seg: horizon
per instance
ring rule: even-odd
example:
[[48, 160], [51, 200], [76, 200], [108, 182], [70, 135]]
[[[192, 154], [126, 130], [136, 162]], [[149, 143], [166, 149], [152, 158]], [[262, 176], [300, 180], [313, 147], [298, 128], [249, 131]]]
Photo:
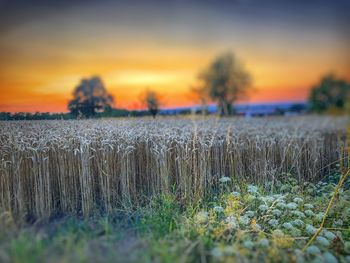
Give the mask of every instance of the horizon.
[[347, 13], [349, 3], [344, 0], [330, 2], [325, 0], [305, 2], [301, 1], [269, 0], [263, 3], [256, 0], [212, 1], [131, 1], [124, 3], [117, 1], [62, 1], [58, 3], [37, 0], [30, 3], [23, 1], [5, 1], [0, 4], [0, 112], [68, 112], [67, 103], [72, 97], [73, 90], [83, 78], [97, 75], [101, 77], [107, 89], [115, 98], [116, 108], [141, 109], [139, 96], [147, 87], [156, 91], [164, 98], [162, 108], [189, 107], [196, 104], [189, 88], [197, 83], [196, 76], [220, 53], [230, 50], [236, 54], [254, 78], [249, 98], [238, 103], [271, 103], [287, 101], [306, 101], [311, 87], [317, 83], [323, 75], [332, 72], [338, 77], [350, 81], [350, 56], [348, 49], [350, 38], [347, 29], [350, 23]]
[[[278, 106], [284, 106], [288, 105], [288, 106], [296, 104], [303, 104], [307, 105], [308, 104], [308, 100], [292, 100], [290, 101], [278, 101], [256, 102], [245, 102], [247, 103], [238, 102], [233, 104], [233, 107], [244, 107], [265, 106], [274, 107], [278, 108]], [[198, 104], [190, 104], [192, 105], [176, 106], [160, 106], [160, 111], [177, 110], [184, 110], [193, 109], [197, 108], [197, 109], [202, 107], [202, 105]], [[65, 114], [70, 112], [67, 110], [65, 111], [59, 112], [35, 111], [19, 112], [21, 111], [15, 112], [11, 112], [7, 111], [8, 112], [12, 114], [23, 113], [27, 113], [34, 114], [38, 113], [40, 114], [44, 113], [57, 114]], [[118, 107], [112, 107], [112, 109], [119, 110], [137, 111], [142, 112], [147, 111], [149, 110], [145, 107], [137, 109], [130, 109]], [[217, 107], [216, 103], [215, 102], [211, 102], [206, 105], [207, 108]], [[6, 111], [2, 111], [0, 111], [0, 113], [6, 113]]]

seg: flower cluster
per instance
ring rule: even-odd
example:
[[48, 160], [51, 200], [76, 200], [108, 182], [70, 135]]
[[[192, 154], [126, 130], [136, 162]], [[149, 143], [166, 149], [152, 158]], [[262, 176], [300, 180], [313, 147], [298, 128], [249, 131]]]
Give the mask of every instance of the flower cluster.
[[[350, 233], [341, 231], [342, 227], [350, 224], [350, 197], [348, 189], [344, 189], [340, 194], [338, 203], [329, 212], [324, 228], [318, 231], [321, 222], [325, 216], [324, 212], [329, 198], [323, 199], [334, 191], [334, 182], [322, 182], [315, 185], [311, 183], [304, 183], [300, 188], [295, 180], [289, 179], [286, 184], [282, 184], [273, 192], [264, 193], [264, 190], [256, 185], [251, 184], [217, 198], [216, 204], [209, 208], [207, 213], [203, 215], [203, 211], [197, 215], [198, 232], [215, 241], [211, 255], [217, 260], [232, 259], [246, 257], [251, 261], [259, 261], [259, 256], [268, 259], [276, 261], [287, 261], [291, 259], [297, 262], [315, 261], [324, 262], [336, 262], [350, 260]], [[318, 235], [311, 244], [305, 250], [301, 250], [317, 231]], [[249, 253], [253, 249], [258, 252], [256, 258], [251, 258]]]

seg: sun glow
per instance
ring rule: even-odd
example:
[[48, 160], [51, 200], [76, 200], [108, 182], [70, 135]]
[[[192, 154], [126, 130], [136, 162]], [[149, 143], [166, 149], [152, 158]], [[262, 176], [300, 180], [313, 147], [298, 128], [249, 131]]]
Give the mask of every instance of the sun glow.
[[248, 102], [306, 100], [311, 86], [318, 82], [319, 78], [330, 71], [342, 78], [350, 80], [350, 60], [347, 43], [334, 19], [323, 14], [323, 9], [302, 10], [310, 23], [300, 23], [300, 17], [288, 16], [289, 21], [280, 17], [280, 12], [290, 13], [290, 8], [285, 7], [274, 14], [265, 13], [257, 7], [251, 6], [256, 12], [248, 13], [240, 17], [240, 5], [232, 4], [231, 9], [218, 4], [216, 8], [202, 4], [192, 3], [176, 5], [172, 8], [160, 4], [120, 5], [112, 1], [108, 4], [92, 4], [86, 3], [64, 10], [53, 10], [52, 14], [37, 19], [38, 15], [28, 15], [28, 20], [1, 31], [0, 48], [0, 111], [55, 111], [60, 112], [67, 111], [67, 103], [75, 86], [79, 84], [81, 79], [97, 75], [101, 77], [108, 91], [115, 96], [116, 107], [138, 108], [140, 94], [147, 88], [157, 91], [165, 98], [166, 107], [187, 106], [199, 103], [189, 96], [191, 86], [195, 85], [198, 73], [207, 66], [215, 56], [226, 51], [233, 51], [242, 61], [252, 76], [254, 89]]
[[109, 74], [109, 82], [113, 84], [124, 85], [146, 86], [151, 85], [156, 85], [174, 83], [172, 82], [178, 81], [183, 78], [182, 74], [174, 73], [170, 72], [142, 71], [126, 71], [119, 73], [113, 74]]

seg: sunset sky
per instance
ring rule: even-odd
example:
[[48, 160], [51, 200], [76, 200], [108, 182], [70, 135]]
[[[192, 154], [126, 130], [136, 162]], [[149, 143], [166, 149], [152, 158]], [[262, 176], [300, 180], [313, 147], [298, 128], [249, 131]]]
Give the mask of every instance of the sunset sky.
[[195, 105], [189, 90], [190, 86], [196, 84], [196, 76], [216, 55], [231, 50], [238, 56], [252, 74], [254, 91], [245, 102], [301, 101], [307, 98], [310, 86], [316, 83], [322, 75], [331, 72], [350, 81], [350, 1], [342, 0], [329, 1], [325, 0], [277, 0], [183, 1], [88, 1], [16, 1], [0, 1], [0, 111], [47, 111], [56, 112], [67, 111], [66, 106], [74, 88], [82, 78], [97, 75], [101, 76], [109, 92], [113, 94], [118, 108], [140, 108], [139, 95], [147, 88], [154, 89], [162, 95], [166, 107]]

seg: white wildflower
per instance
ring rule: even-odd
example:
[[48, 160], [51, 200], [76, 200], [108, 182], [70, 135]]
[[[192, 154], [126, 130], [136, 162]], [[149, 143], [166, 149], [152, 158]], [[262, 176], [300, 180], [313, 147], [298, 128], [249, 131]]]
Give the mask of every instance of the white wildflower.
[[224, 208], [221, 206], [216, 206], [212, 209], [216, 212], [219, 213], [223, 213], [224, 212]]
[[237, 229], [238, 227], [238, 223], [236, 217], [232, 216], [228, 216], [225, 220], [228, 226], [233, 229]]
[[249, 210], [245, 212], [244, 216], [249, 217], [247, 218], [252, 218], [255, 214], [255, 212], [251, 210]]
[[273, 198], [277, 200], [284, 199], [285, 197], [285, 195], [279, 194], [275, 194], [274, 193]]
[[327, 252], [323, 253], [323, 258], [324, 262], [331, 263], [338, 263], [338, 261], [336, 257], [331, 253], [330, 252]]
[[310, 217], [314, 216], [315, 215], [313, 211], [309, 209], [307, 210], [306, 211], [305, 209], [304, 214]]
[[293, 225], [291, 223], [287, 222], [282, 225], [282, 226], [287, 229], [292, 229], [293, 227]]
[[314, 209], [314, 206], [311, 204], [308, 203], [304, 204], [305, 209]]
[[246, 226], [249, 225], [250, 221], [250, 219], [249, 218], [245, 216], [241, 216], [239, 219], [239, 223], [242, 225]]
[[333, 227], [342, 227], [343, 225], [343, 220], [339, 219], [333, 222]]
[[226, 183], [231, 181], [231, 178], [224, 176], [220, 178], [219, 181], [221, 183]]
[[276, 206], [277, 208], [284, 209], [286, 208], [286, 204], [282, 201], [281, 201], [277, 203]]
[[324, 214], [323, 212], [319, 212], [319, 213], [315, 215], [315, 219], [317, 222], [321, 222], [323, 220]]
[[263, 202], [266, 203], [266, 197], [264, 196], [260, 196], [258, 199]]
[[266, 205], [260, 205], [258, 209], [263, 212], [267, 211], [268, 210], [268, 206]]
[[242, 246], [248, 249], [252, 249], [254, 247], [254, 243], [252, 241], [248, 240], [247, 240], [243, 242]]
[[286, 208], [290, 210], [294, 210], [297, 209], [298, 205], [296, 204], [297, 203], [291, 202], [287, 204], [286, 207]]
[[327, 231], [322, 231], [323, 236], [325, 236], [328, 240], [333, 241], [336, 237], [336, 236], [333, 232], [326, 230]]
[[301, 232], [298, 228], [292, 227], [294, 228], [289, 229], [289, 233], [292, 235], [290, 236], [297, 237], [301, 236]]
[[300, 218], [305, 218], [305, 214], [302, 212], [298, 210], [295, 210], [291, 211], [291, 214]]
[[272, 209], [272, 214], [277, 217], [281, 216], [282, 215], [282, 211], [281, 211], [278, 209], [274, 209], [273, 211]]
[[239, 197], [240, 195], [240, 193], [236, 191], [231, 192], [232, 195], [236, 197]]
[[269, 240], [266, 238], [262, 238], [262, 239], [258, 241], [258, 245], [261, 247], [268, 247], [269, 245]]
[[223, 255], [224, 257], [223, 252], [220, 248], [217, 247], [211, 250], [211, 254], [214, 258], [219, 259], [223, 257]]
[[330, 243], [329, 240], [324, 237], [320, 236], [318, 236], [317, 238], [316, 236], [316, 241], [321, 245], [327, 247], [331, 244]]
[[316, 246], [314, 245], [311, 246], [306, 249], [306, 252], [311, 255], [317, 255], [321, 253], [320, 249]]
[[317, 230], [315, 227], [309, 224], [307, 224], [305, 228], [306, 233], [310, 234], [311, 235], [315, 234]]
[[278, 220], [274, 219], [270, 219], [268, 222], [268, 224], [272, 226], [273, 227], [274, 227], [278, 226], [279, 222]]
[[303, 199], [299, 197], [295, 197], [293, 200], [293, 202], [294, 202], [298, 204], [302, 203], [304, 200]]
[[293, 226], [300, 227], [304, 226], [304, 222], [303, 221], [299, 219], [296, 219], [291, 222]]
[[258, 187], [257, 187], [253, 185], [248, 185], [247, 190], [248, 193], [254, 194], [258, 193]]

